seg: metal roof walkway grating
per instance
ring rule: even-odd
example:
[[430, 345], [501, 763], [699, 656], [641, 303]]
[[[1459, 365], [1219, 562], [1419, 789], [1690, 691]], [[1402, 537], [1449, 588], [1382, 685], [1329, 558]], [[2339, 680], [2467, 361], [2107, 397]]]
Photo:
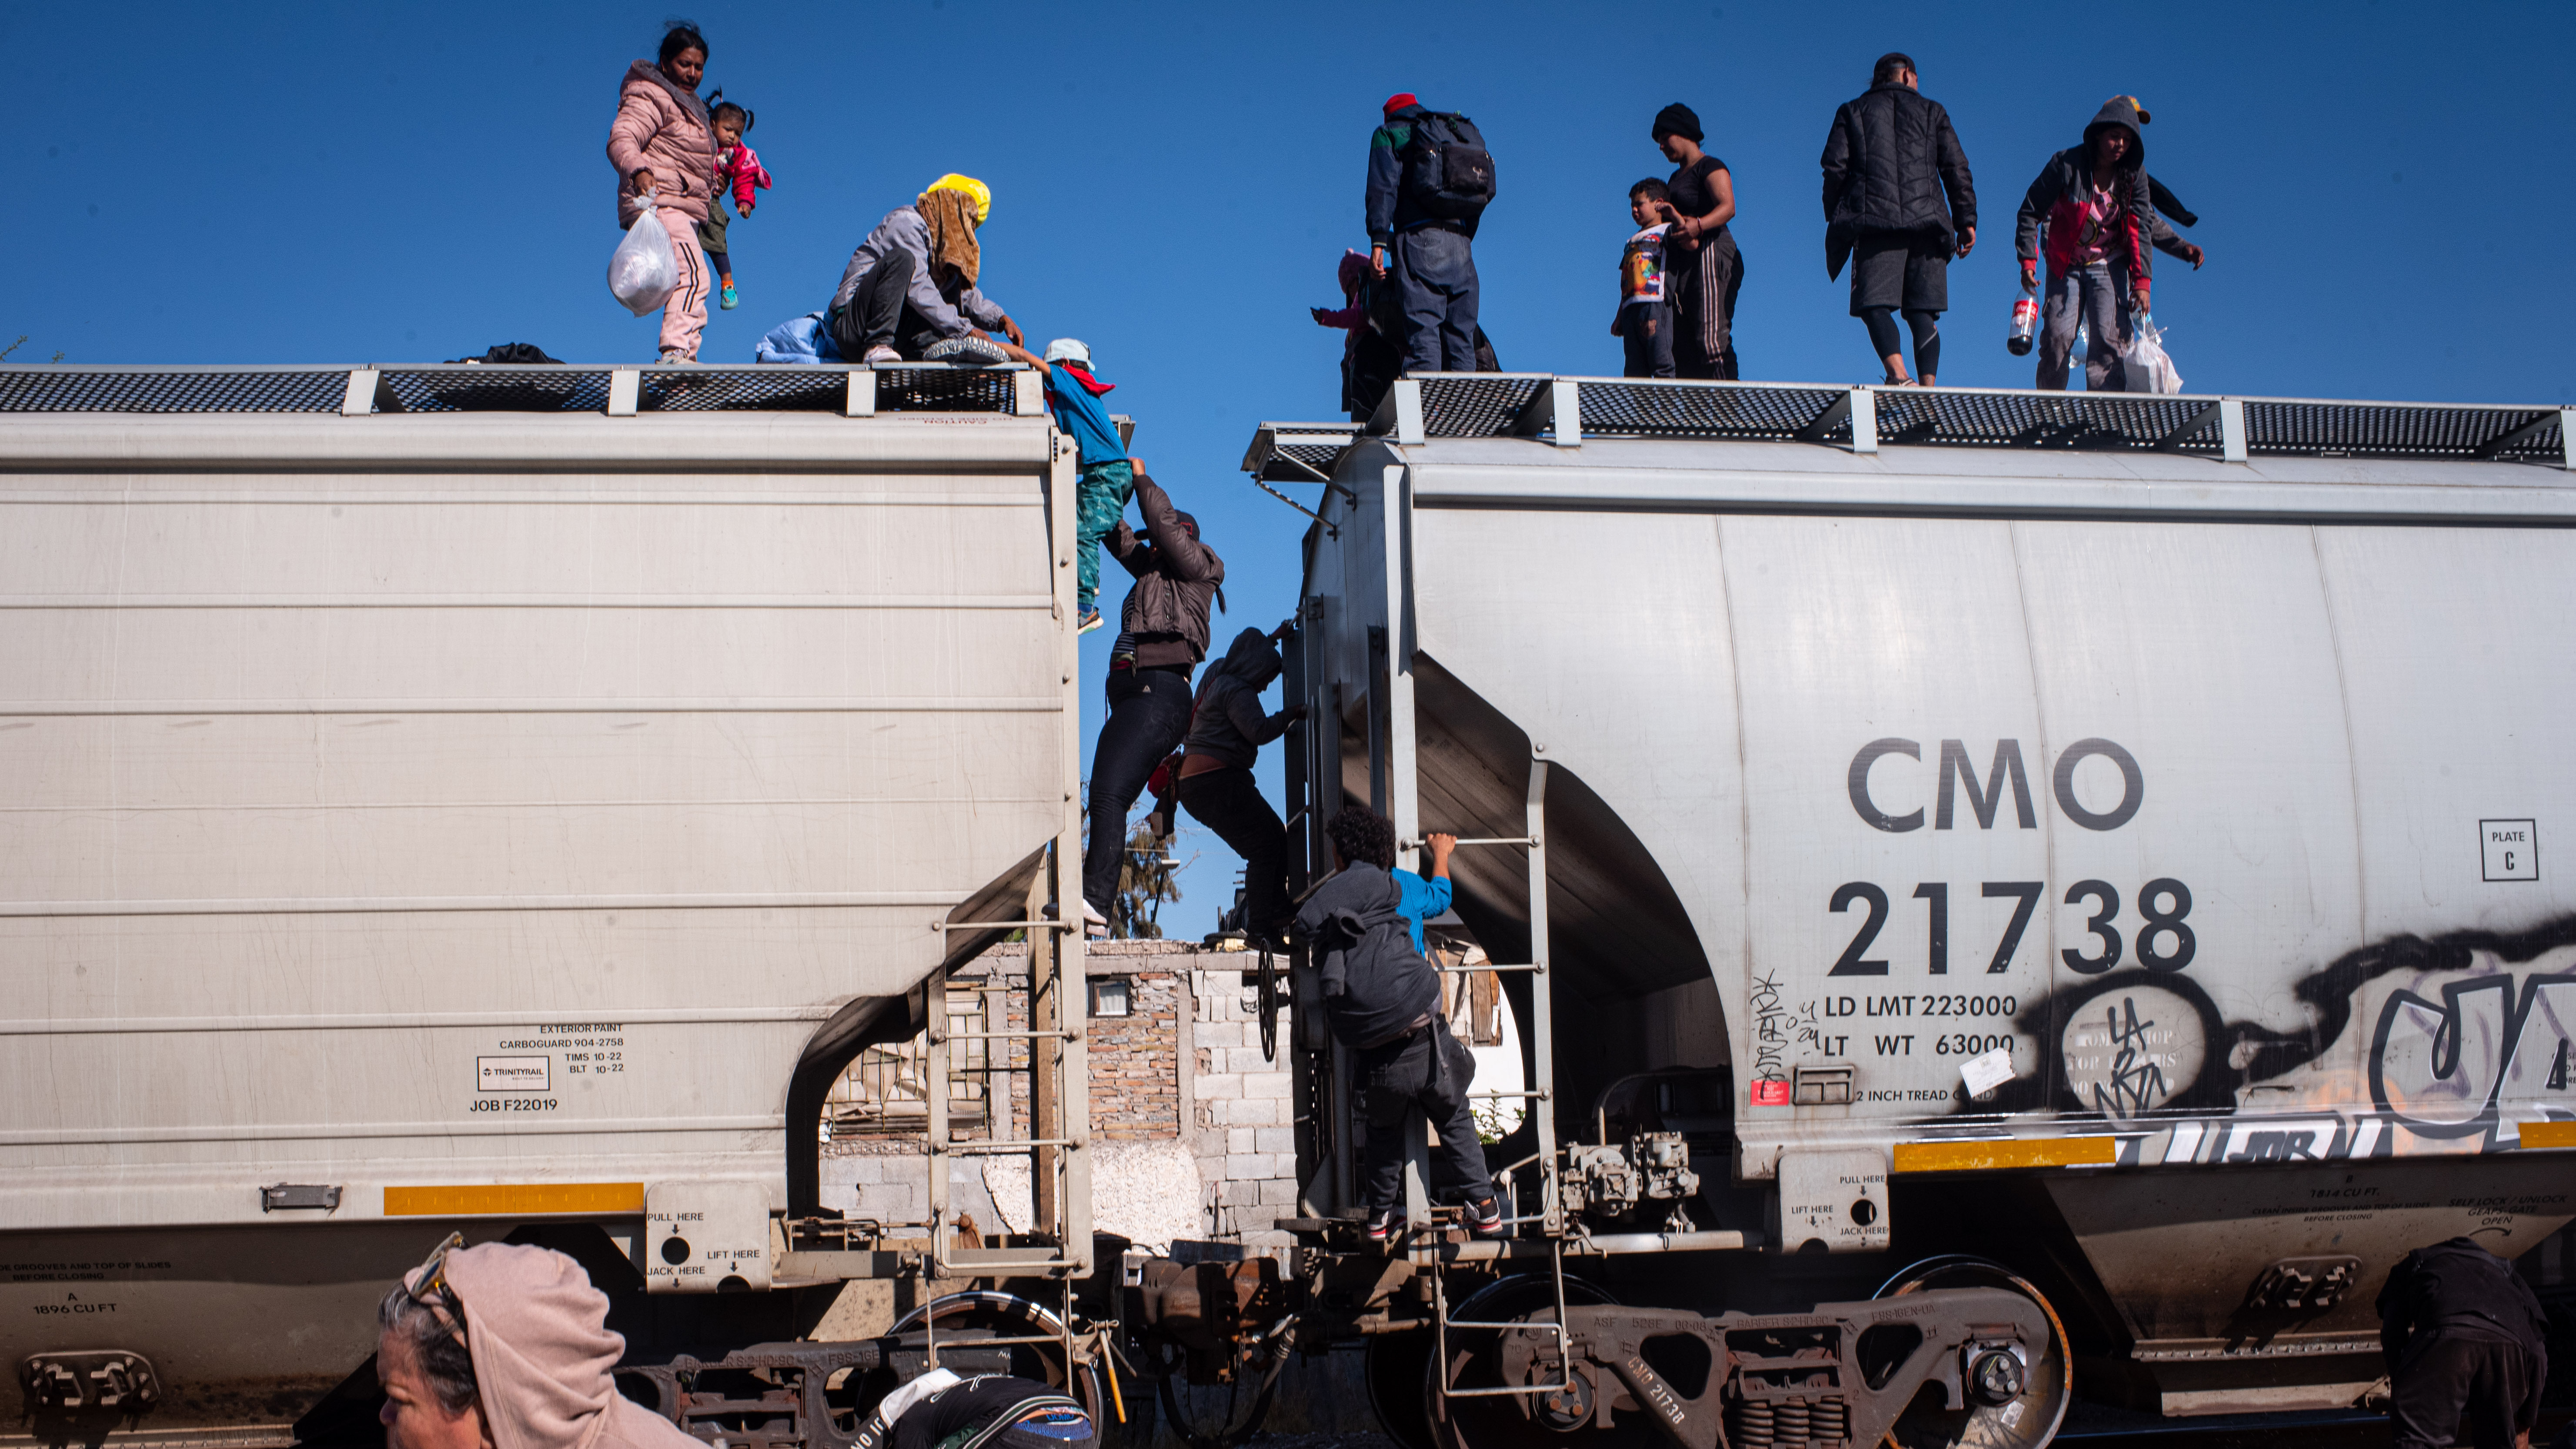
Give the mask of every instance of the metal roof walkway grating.
[[765, 411], [848, 412], [854, 395], [872, 391], [872, 411], [1026, 413], [1026, 367], [909, 363], [886, 367], [788, 364], [625, 368], [579, 365], [425, 364], [355, 368], [306, 366], [178, 367], [38, 365], [0, 366], [0, 413], [309, 414], [489, 412], [538, 413]]
[[2576, 469], [2568, 408], [2548, 405], [2506, 406], [1950, 388], [1907, 388], [1563, 377], [1543, 374], [1437, 374], [1398, 380], [1367, 424], [1263, 423], [1242, 466], [1263, 482], [1316, 482], [1331, 477], [1344, 450], [1370, 436], [1405, 445], [1448, 439], [1523, 437], [1570, 445], [1585, 439], [1647, 438], [1809, 442], [1867, 454], [1892, 445], [2181, 453], [2236, 462], [2256, 456], [2387, 458], [2510, 462]]

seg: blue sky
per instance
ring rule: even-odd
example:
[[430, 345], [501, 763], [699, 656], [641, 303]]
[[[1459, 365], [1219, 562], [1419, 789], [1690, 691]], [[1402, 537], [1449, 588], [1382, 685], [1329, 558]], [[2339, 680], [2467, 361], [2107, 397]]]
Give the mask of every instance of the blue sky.
[[[905, 0], [870, 5], [687, 5], [711, 40], [710, 82], [759, 113], [752, 140], [780, 184], [731, 235], [743, 306], [710, 322], [707, 358], [746, 361], [760, 331], [825, 302], [851, 247], [883, 213], [951, 169], [993, 185], [985, 284], [1035, 337], [1084, 336], [1140, 426], [1134, 446], [1229, 560], [1230, 629], [1291, 612], [1301, 517], [1247, 486], [1235, 467], [1257, 421], [1333, 417], [1339, 344], [1304, 309], [1339, 304], [1332, 271], [1343, 246], [1360, 245], [1364, 146], [1382, 98], [1401, 89], [1476, 118], [1496, 153], [1501, 187], [1478, 244], [1486, 326], [1507, 369], [1615, 374], [1619, 344], [1607, 334], [1629, 182], [1668, 171], [1645, 132], [1662, 103], [1690, 103], [1735, 177], [1747, 274], [1736, 327], [1746, 378], [1861, 382], [1877, 370], [1823, 263], [1816, 158], [1834, 106], [1863, 89], [1877, 53], [1906, 49], [1954, 118], [1979, 183], [1980, 248], [1952, 271], [1944, 382], [2027, 386], [2030, 369], [2001, 346], [2015, 285], [2011, 216], [2033, 174], [2115, 92], [2146, 101], [2148, 166], [2201, 216], [2202, 272], [2159, 256], [2156, 312], [2191, 392], [2516, 402], [2576, 402], [2565, 263], [2576, 228], [2564, 76], [2576, 15], [2567, 3], [2051, 4], [1209, 6]], [[640, 5], [76, 6], [0, 4], [0, 43], [19, 65], [17, 138], [0, 149], [19, 282], [0, 317], [0, 340], [30, 334], [13, 361], [215, 363], [424, 361], [526, 340], [573, 361], [650, 360], [655, 323], [626, 317], [601, 282], [617, 234], [604, 138], [625, 64], [652, 51], [670, 9]], [[1187, 900], [1165, 913], [1173, 935], [1206, 930], [1237, 865], [1219, 842], [1185, 831]], [[1105, 667], [1107, 630], [1086, 641], [1087, 678]]]

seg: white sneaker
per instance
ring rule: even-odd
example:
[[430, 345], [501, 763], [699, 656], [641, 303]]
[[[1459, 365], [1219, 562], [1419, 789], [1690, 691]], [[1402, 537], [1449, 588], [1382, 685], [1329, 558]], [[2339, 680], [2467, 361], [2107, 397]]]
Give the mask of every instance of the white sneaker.
[[862, 361], [867, 365], [874, 366], [898, 364], [904, 360], [897, 350], [887, 345], [879, 345], [868, 349]]
[[1091, 905], [1086, 898], [1082, 905], [1082, 915], [1087, 934], [1106, 935], [1108, 924], [1107, 918]]

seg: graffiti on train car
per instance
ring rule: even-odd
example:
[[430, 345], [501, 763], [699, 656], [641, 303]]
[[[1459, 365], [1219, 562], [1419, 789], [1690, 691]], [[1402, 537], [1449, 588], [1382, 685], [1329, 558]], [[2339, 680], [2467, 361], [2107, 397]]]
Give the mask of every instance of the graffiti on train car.
[[2043, 1071], [2005, 1084], [1992, 1098], [1954, 1105], [1955, 1112], [2055, 1111], [2102, 1118], [2123, 1131], [2122, 1161], [2206, 1162], [2298, 1161], [2498, 1148], [2513, 1142], [2516, 1119], [2576, 1116], [2570, 1045], [2576, 1041], [2576, 914], [2520, 932], [2465, 931], [2429, 938], [2405, 934], [2352, 951], [2293, 984], [2290, 993], [2311, 1017], [2305, 1029], [2281, 1030], [2253, 1021], [2227, 1019], [2204, 985], [2191, 975], [2132, 968], [2082, 980], [2030, 1005], [2014, 1022], [2024, 1035], [2057, 1042]]

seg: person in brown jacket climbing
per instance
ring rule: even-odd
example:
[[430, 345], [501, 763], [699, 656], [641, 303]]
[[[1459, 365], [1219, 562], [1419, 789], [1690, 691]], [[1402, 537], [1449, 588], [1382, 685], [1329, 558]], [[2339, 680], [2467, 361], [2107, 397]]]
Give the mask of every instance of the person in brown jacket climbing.
[[1136, 503], [1147, 524], [1142, 537], [1122, 518], [1107, 543], [1112, 554], [1135, 579], [1122, 606], [1122, 629], [1113, 646], [1107, 686], [1108, 715], [1098, 738], [1089, 785], [1090, 840], [1084, 863], [1084, 918], [1087, 926], [1105, 927], [1126, 849], [1128, 813], [1157, 766], [1181, 744], [1191, 722], [1192, 674], [1208, 652], [1210, 603], [1221, 603], [1224, 562], [1199, 537], [1196, 519], [1177, 508], [1139, 462], [1132, 459]]

